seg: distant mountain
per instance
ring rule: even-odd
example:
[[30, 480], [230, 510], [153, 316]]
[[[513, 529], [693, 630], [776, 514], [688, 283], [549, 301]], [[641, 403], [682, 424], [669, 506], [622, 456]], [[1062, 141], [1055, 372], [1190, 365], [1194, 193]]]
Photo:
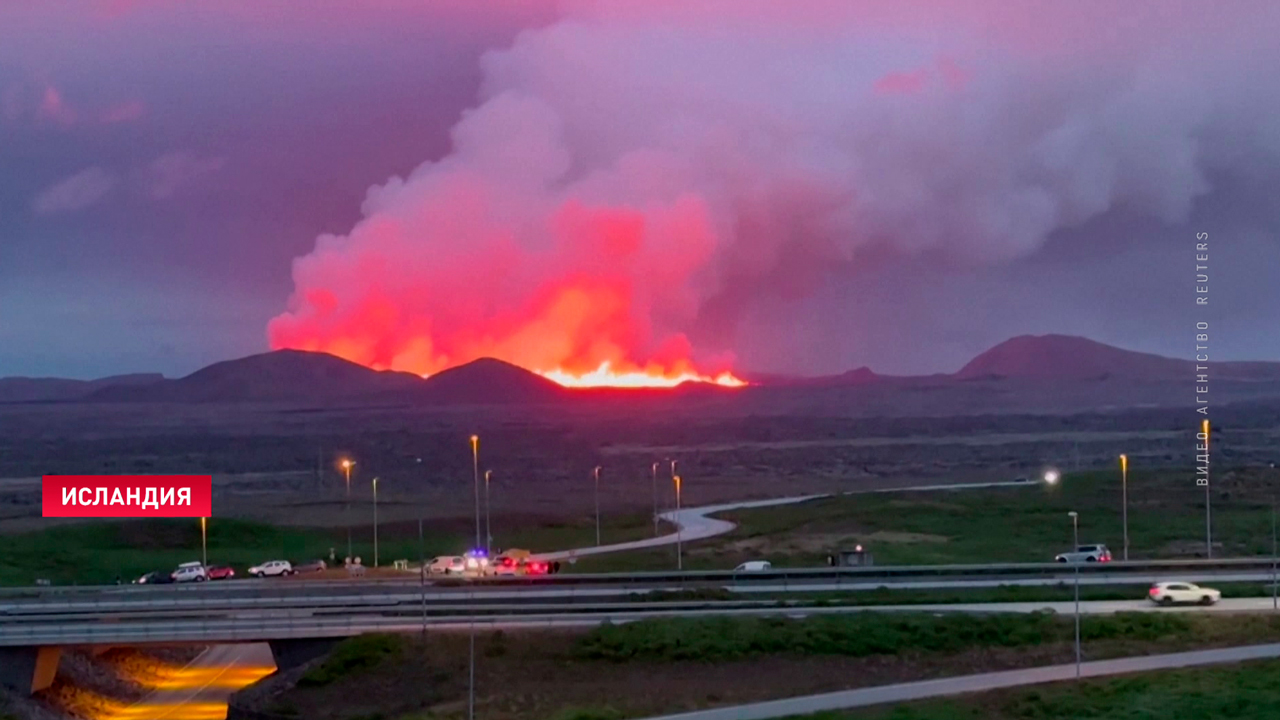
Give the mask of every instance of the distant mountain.
[[818, 387], [860, 385], [877, 382], [886, 378], [877, 374], [868, 367], [865, 366], [836, 375], [816, 376], [794, 376], [770, 374], [749, 374], [745, 379], [754, 384], [772, 387]]
[[[1135, 380], [1195, 382], [1195, 362], [1122, 349], [1080, 337], [1060, 335], [1025, 335], [1012, 338], [977, 356], [953, 376], [962, 380], [989, 378], [1014, 378], [1038, 380], [1089, 380], [1113, 378]], [[1259, 381], [1280, 379], [1280, 362], [1210, 362], [1208, 374], [1211, 379]]]
[[161, 374], [128, 374], [89, 381], [54, 378], [40, 378], [12, 377], [0, 378], [0, 402], [32, 402], [71, 401], [84, 398], [99, 390], [110, 387], [134, 387], [155, 384], [165, 380]]
[[445, 370], [429, 377], [414, 393], [415, 397], [432, 404], [531, 404], [553, 402], [570, 396], [571, 391], [556, 383], [537, 374], [510, 363], [492, 358], [482, 358]]
[[92, 393], [88, 399], [100, 401], [213, 402], [264, 402], [297, 401], [311, 402], [376, 397], [418, 390], [425, 383], [420, 377], [407, 373], [374, 370], [329, 354], [290, 350], [279, 350], [214, 364], [185, 377], [142, 386], [111, 386]]

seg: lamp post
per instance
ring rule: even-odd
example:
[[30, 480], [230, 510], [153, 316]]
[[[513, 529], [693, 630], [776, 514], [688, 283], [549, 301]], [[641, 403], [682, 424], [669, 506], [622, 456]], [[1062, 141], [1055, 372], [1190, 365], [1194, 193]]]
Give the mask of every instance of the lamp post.
[[485, 550], [487, 556], [491, 551], [491, 544], [492, 540], [491, 529], [490, 498], [490, 483], [492, 474], [492, 470], [486, 470], [484, 477], [485, 526]]
[[377, 492], [378, 484], [378, 477], [374, 477], [372, 481], [373, 501], [373, 529], [374, 551], [374, 564], [375, 568], [379, 567], [378, 523], [378, 496]]
[[[1073, 562], [1075, 569], [1074, 597], [1075, 609], [1075, 640], [1076, 674], [1078, 680], [1081, 675], [1081, 651], [1080, 628], [1079, 587], [1079, 560]], [[1074, 548], [1079, 548], [1078, 521], [1078, 513], [1071, 510], [1068, 514], [1072, 520], [1073, 526]]]
[[601, 532], [600, 509], [599, 496], [600, 466], [596, 466], [593, 471], [594, 481], [595, 524], [596, 534], [596, 545], [601, 546]]
[[1211, 497], [1208, 472], [1209, 439], [1210, 427], [1210, 421], [1206, 418], [1202, 423], [1203, 449], [1205, 457], [1205, 461], [1204, 465], [1206, 469], [1205, 484], [1206, 536], [1206, 558], [1212, 558], [1212, 542]]
[[349, 459], [344, 459], [341, 463], [345, 473], [346, 493], [346, 499], [344, 509], [344, 523], [347, 527], [347, 552], [346, 556], [348, 560], [353, 556], [352, 543], [352, 534], [350, 520], [351, 477], [352, 468], [356, 463]]
[[1272, 543], [1272, 576], [1273, 598], [1273, 611], [1280, 608], [1280, 602], [1277, 595], [1277, 532], [1276, 509], [1276, 500], [1273, 493], [1271, 507]]
[[654, 535], [656, 538], [659, 534], [659, 525], [658, 502], [657, 498], [658, 492], [656, 478], [656, 474], [659, 463], [654, 462], [651, 467], [652, 504], [652, 516], [654, 528]]
[[1128, 463], [1126, 453], [1119, 456], [1122, 473], [1122, 513], [1123, 535], [1123, 560], [1129, 561], [1129, 541], [1127, 515], [1127, 475]]
[[208, 565], [207, 558], [207, 517], [200, 517], [201, 524], [202, 546], [202, 565], [207, 569]]
[[475, 527], [475, 548], [479, 548], [481, 544], [480, 510], [478, 458], [478, 446], [479, 436], [473, 434], [470, 439], [473, 457], [473, 483], [474, 497]]
[[674, 475], [673, 479], [675, 491], [676, 505], [677, 543], [677, 552], [678, 570], [682, 570], [682, 531], [683, 525], [682, 520], [679, 515], [681, 508], [681, 479], [679, 475]]

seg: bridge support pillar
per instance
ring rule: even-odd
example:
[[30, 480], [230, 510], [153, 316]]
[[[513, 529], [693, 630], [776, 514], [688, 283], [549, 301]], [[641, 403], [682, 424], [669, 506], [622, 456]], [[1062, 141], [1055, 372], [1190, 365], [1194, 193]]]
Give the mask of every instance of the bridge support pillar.
[[56, 646], [43, 647], [8, 647], [0, 648], [0, 685], [10, 690], [25, 694], [33, 694], [50, 686], [54, 681], [60, 660], [61, 648]]
[[326, 654], [338, 643], [339, 639], [333, 638], [317, 638], [315, 639], [298, 639], [270, 640], [269, 644], [278, 670], [282, 671], [294, 668]]

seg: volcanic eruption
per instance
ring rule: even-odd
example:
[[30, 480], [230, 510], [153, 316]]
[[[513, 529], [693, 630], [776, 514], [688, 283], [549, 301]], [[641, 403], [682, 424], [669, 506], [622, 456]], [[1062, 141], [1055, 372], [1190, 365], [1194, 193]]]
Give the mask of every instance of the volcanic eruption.
[[[321, 235], [311, 253], [295, 260], [289, 308], [268, 325], [271, 347], [323, 351], [372, 367], [428, 375], [486, 356], [514, 363], [565, 385], [667, 386], [689, 380], [741, 385], [733, 371], [742, 333], [763, 333], [762, 316], [783, 328], [810, 325], [814, 312], [841, 313], [802, 302], [832, 284], [857, 282], [858, 272], [878, 258], [898, 257], [957, 267], [1008, 262], [1035, 253], [1055, 230], [1076, 227], [1114, 209], [1180, 223], [1209, 186], [1210, 171], [1248, 153], [1213, 137], [1251, 138], [1250, 94], [1218, 76], [1265, 76], [1265, 62], [1249, 56], [1270, 42], [1264, 34], [1239, 32], [1248, 19], [1225, 20], [1204, 5], [1093, 5], [1098, 13], [1048, 4], [786, 2], [572, 2], [558, 21], [522, 32], [511, 47], [484, 55], [480, 100], [452, 129], [452, 151], [367, 191], [360, 220], [346, 235]], [[1182, 49], [1187, 37], [1230, 55], [1218, 63]], [[1213, 97], [1189, 96], [1182, 87], [1204, 87]], [[754, 337], [754, 347], [784, 345]]]

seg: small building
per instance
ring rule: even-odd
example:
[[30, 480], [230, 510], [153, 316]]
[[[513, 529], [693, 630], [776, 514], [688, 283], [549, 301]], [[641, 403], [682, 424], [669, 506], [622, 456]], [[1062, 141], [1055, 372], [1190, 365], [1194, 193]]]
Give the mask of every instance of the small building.
[[847, 567], [855, 567], [872, 566], [874, 562], [872, 554], [861, 545], [857, 545], [852, 549], [839, 550], [834, 554], [828, 556], [828, 564], [832, 566]]

